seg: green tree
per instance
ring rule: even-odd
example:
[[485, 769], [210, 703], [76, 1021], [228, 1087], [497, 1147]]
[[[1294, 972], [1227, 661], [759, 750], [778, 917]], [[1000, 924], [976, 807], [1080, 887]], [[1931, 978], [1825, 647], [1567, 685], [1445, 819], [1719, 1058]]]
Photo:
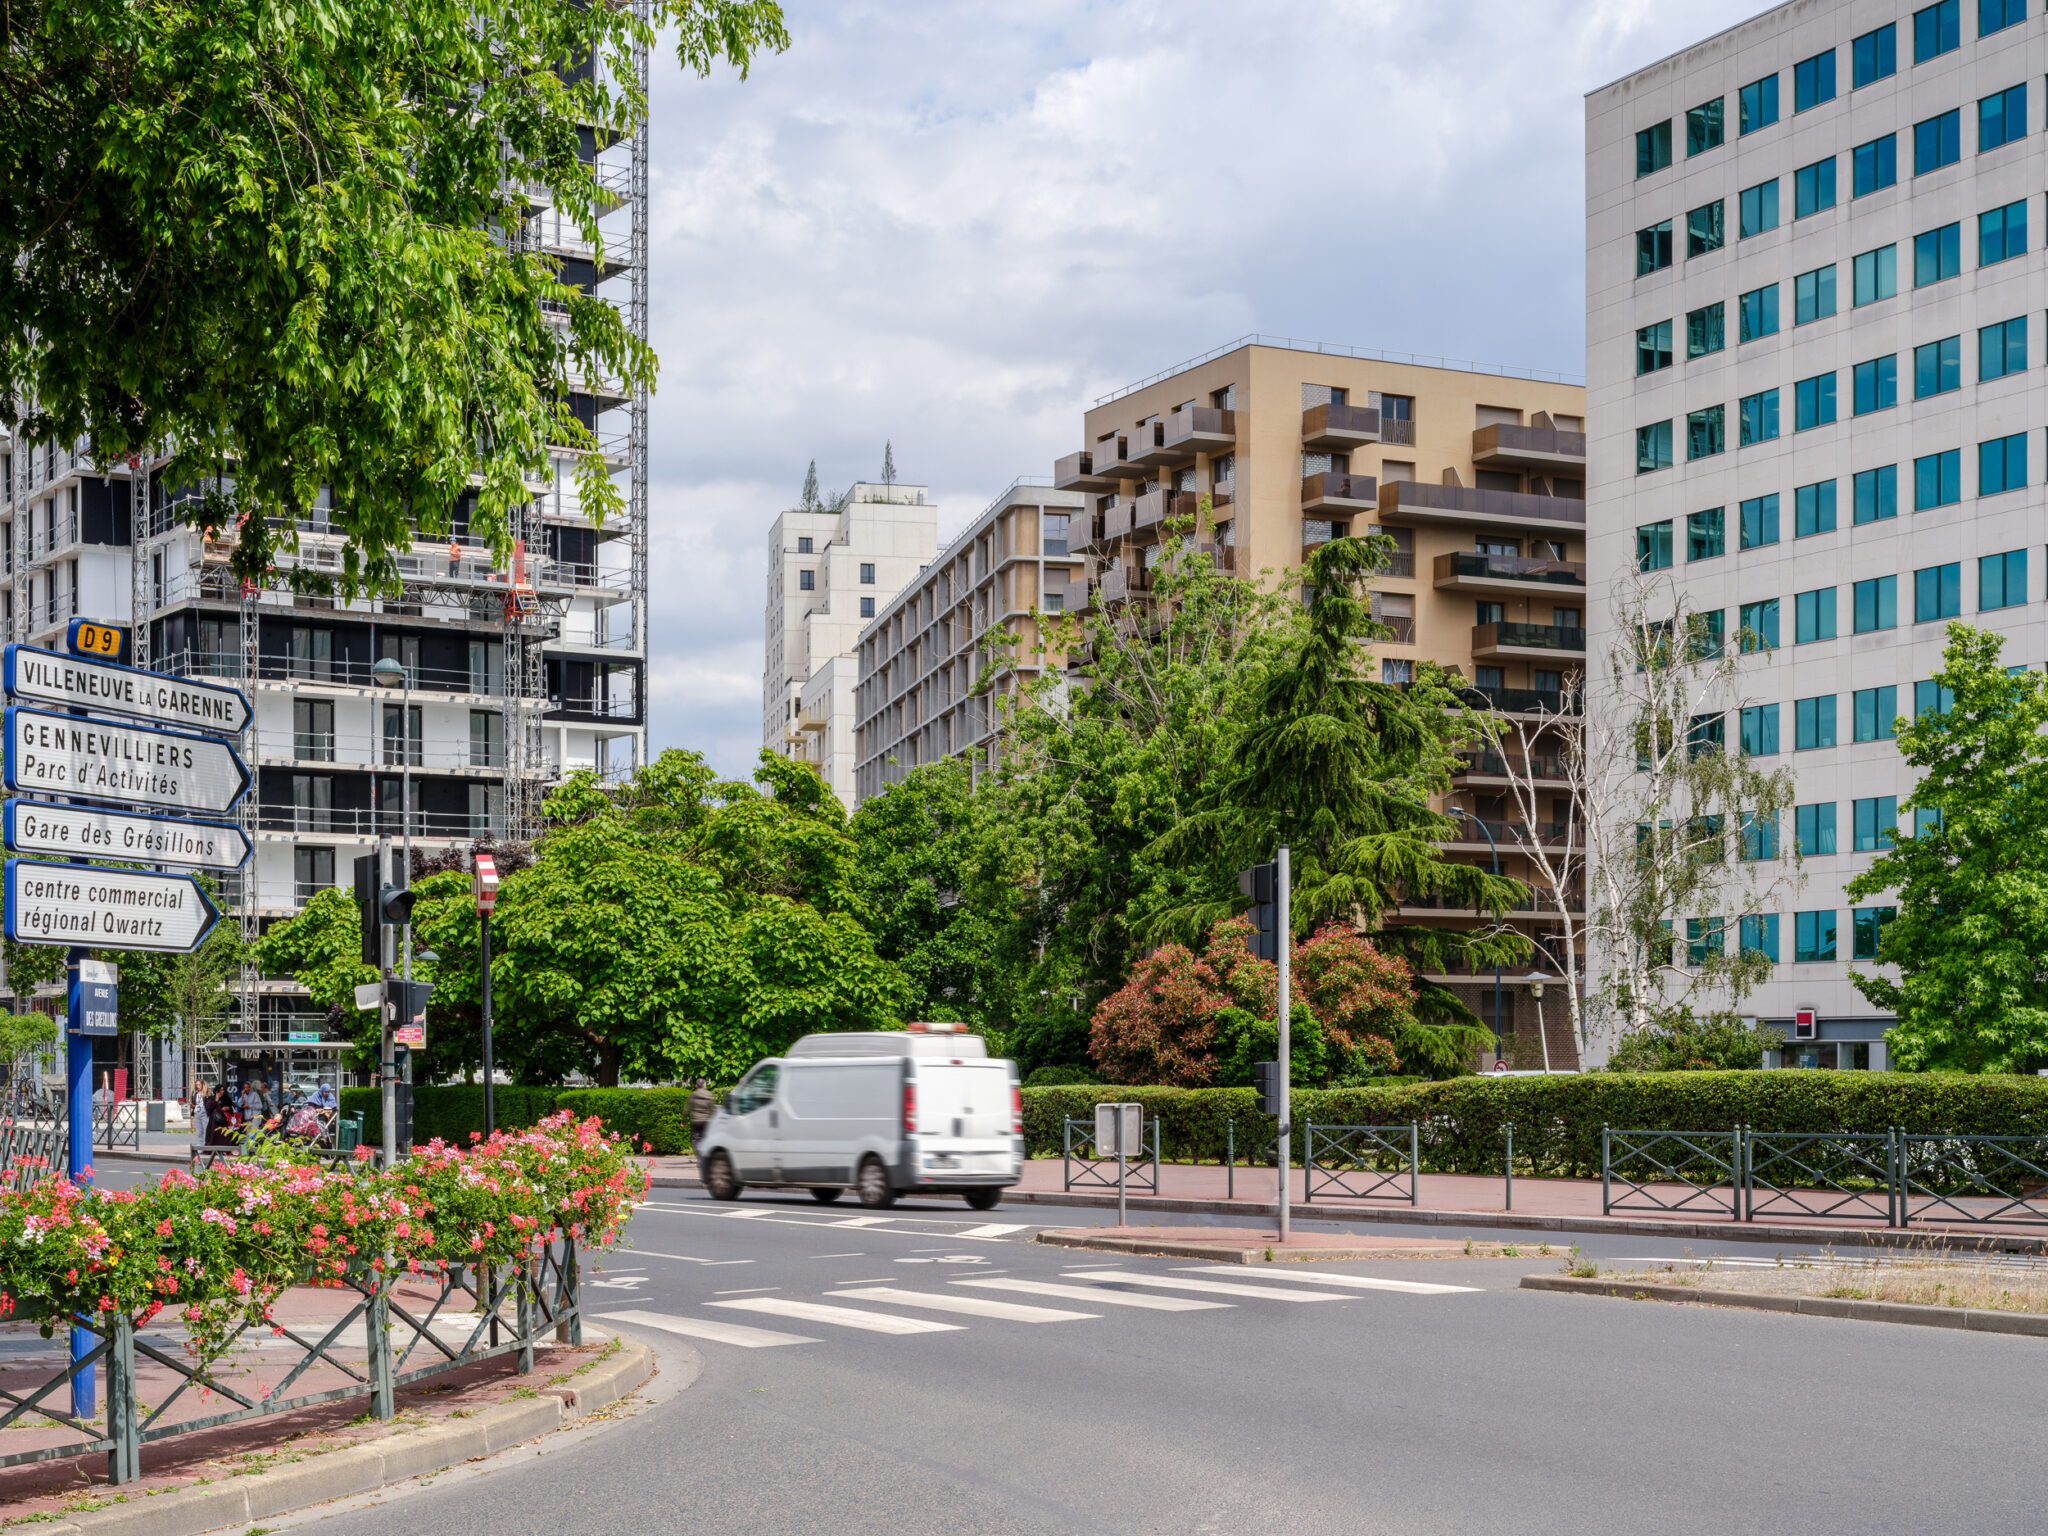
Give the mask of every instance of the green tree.
[[[0, 399], [30, 401], [22, 429], [28, 440], [90, 441], [101, 461], [171, 446], [173, 483], [225, 477], [192, 515], [209, 528], [235, 527], [237, 573], [262, 580], [293, 519], [331, 486], [334, 526], [349, 536], [340, 583], [390, 586], [413, 528], [440, 534], [472, 494], [471, 526], [508, 557], [507, 509], [528, 500], [550, 445], [595, 446], [567, 403], [578, 380], [602, 376], [628, 388], [652, 381], [656, 360], [612, 305], [562, 280], [556, 258], [505, 234], [529, 218], [537, 194], [601, 252], [608, 193], [580, 153], [580, 138], [628, 135], [646, 112], [633, 55], [673, 26], [683, 63], [701, 73], [788, 45], [775, 0], [653, 0], [648, 10], [567, 0], [465, 0], [461, 5], [259, 3], [255, 0], [17, 0], [0, 18]], [[577, 460], [582, 504], [600, 513], [620, 500], [601, 457]]]
[[1901, 809], [1914, 812], [1914, 834], [1892, 830], [1892, 845], [1844, 887], [1851, 904], [1896, 891], [1896, 908], [1871, 908], [1880, 936], [1875, 958], [1899, 976], [1851, 967], [1849, 978], [1866, 999], [1898, 1019], [1886, 1038], [1893, 1062], [1904, 1069], [2020, 1073], [2048, 1063], [2048, 875], [2048, 679], [2035, 670], [2007, 670], [2001, 661], [2002, 636], [1953, 623], [1941, 667], [1932, 680], [1944, 704], [1897, 726], [1897, 745], [1920, 779]]
[[1663, 1010], [1656, 1021], [1621, 1036], [1605, 1067], [1611, 1072], [1646, 1072], [1700, 1070], [1756, 1070], [1762, 1068], [1764, 1051], [1780, 1048], [1785, 1040], [1780, 1032], [1744, 1023], [1741, 1017], [1728, 1010], [1697, 1018], [1690, 1007], [1680, 1004]]

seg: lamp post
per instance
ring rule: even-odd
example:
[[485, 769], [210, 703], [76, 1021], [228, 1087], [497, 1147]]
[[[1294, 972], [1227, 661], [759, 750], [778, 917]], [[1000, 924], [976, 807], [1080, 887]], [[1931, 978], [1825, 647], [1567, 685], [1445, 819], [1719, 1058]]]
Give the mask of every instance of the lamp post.
[[1542, 972], [1534, 972], [1526, 979], [1530, 995], [1536, 1006], [1544, 1072], [1548, 1075], [1550, 1068], [1547, 1045], [1547, 1036], [1544, 1032], [1541, 1004], [1545, 983], [1545, 978]]

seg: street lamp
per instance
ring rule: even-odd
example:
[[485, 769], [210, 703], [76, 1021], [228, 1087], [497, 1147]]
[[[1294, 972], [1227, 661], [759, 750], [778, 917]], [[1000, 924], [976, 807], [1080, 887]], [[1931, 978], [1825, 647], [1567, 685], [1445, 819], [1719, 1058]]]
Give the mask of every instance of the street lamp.
[[1529, 993], [1536, 1006], [1544, 1072], [1548, 1075], [1550, 1068], [1547, 1045], [1547, 1036], [1544, 1031], [1541, 1004], [1546, 979], [1542, 972], [1533, 972], [1527, 979]]

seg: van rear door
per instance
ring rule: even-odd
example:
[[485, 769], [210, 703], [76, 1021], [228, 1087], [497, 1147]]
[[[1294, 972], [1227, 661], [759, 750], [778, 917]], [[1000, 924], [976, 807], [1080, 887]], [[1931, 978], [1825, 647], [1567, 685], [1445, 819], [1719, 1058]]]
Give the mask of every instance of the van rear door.
[[917, 1151], [922, 1173], [943, 1181], [975, 1174], [1006, 1181], [1013, 1175], [1011, 1068], [1007, 1060], [938, 1061], [917, 1058], [915, 1065]]

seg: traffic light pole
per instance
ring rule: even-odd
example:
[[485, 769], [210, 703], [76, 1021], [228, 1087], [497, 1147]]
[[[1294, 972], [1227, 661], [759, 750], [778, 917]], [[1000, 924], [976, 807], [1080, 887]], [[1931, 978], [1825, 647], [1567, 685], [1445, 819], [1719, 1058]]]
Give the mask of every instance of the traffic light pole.
[[1278, 1240], [1284, 1245], [1290, 1238], [1289, 1186], [1291, 1158], [1291, 1076], [1290, 981], [1291, 936], [1290, 919], [1290, 849], [1281, 844], [1277, 860], [1278, 948], [1278, 1007], [1277, 1016], [1279, 1085], [1279, 1110], [1277, 1134], [1278, 1201]]

